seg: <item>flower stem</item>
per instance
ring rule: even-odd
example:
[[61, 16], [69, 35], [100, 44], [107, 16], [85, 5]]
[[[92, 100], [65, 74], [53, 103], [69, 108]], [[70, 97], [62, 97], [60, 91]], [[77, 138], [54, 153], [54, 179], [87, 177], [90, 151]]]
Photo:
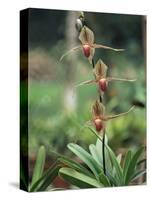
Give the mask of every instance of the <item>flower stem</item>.
[[92, 64], [94, 70], [95, 65], [93, 57], [92, 59]]
[[102, 144], [102, 149], [103, 163], [103, 169], [105, 176], [106, 174], [106, 168], [105, 155], [105, 129], [103, 133]]
[[[106, 170], [105, 157], [105, 128], [103, 132], [102, 145], [102, 150], [103, 164], [103, 169], [105, 176], [106, 174]], [[99, 94], [99, 99], [101, 103], [103, 102], [103, 98], [101, 94]], [[94, 70], [95, 65], [93, 57], [92, 59], [92, 66]]]
[[[103, 169], [105, 176], [106, 174], [106, 170], [105, 157], [105, 128], [103, 132], [102, 143], [102, 150], [103, 164]], [[100, 102], [103, 103], [103, 98], [101, 94], [100, 93], [99, 98]]]

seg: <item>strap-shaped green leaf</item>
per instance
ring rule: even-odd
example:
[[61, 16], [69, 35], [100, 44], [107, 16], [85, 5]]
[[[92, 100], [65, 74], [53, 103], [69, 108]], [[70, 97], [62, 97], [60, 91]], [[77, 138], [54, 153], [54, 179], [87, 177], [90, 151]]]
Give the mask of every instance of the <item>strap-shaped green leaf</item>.
[[101, 167], [88, 152], [83, 149], [83, 148], [76, 144], [72, 143], [70, 143], [69, 145], [68, 143], [68, 148], [77, 156], [89, 167], [94, 174], [98, 181], [99, 177], [100, 171], [101, 173], [103, 169]]
[[90, 144], [89, 147], [90, 152], [92, 156], [97, 162], [98, 163], [101, 165], [102, 165], [102, 152], [97, 150], [96, 146], [94, 144]]
[[138, 161], [137, 164], [137, 165], [141, 165], [141, 164], [145, 163], [146, 166], [146, 159], [145, 158], [143, 159]]
[[120, 154], [122, 153], [118, 154], [117, 159], [118, 163], [121, 165], [122, 158], [122, 154]]
[[146, 174], [146, 170], [144, 170], [146, 169], [135, 172], [133, 176], [132, 177], [131, 181], [133, 181], [142, 176], [145, 174]]
[[111, 186], [111, 184], [109, 180], [106, 175], [103, 174], [105, 173], [100, 173], [99, 178], [100, 182], [105, 186], [107, 187]]
[[[112, 166], [109, 154], [108, 149], [107, 141], [108, 141], [106, 134], [105, 136], [105, 158], [106, 166], [106, 170], [111, 172], [112, 170]], [[101, 162], [103, 162], [102, 155], [102, 138], [101, 140], [98, 138], [97, 137], [96, 146], [97, 152], [99, 152], [101, 158]]]
[[94, 178], [94, 175], [91, 173], [93, 172], [91, 172], [86, 168], [82, 165], [66, 157], [60, 157], [58, 160], [63, 163], [67, 166], [73, 169], [85, 174], [86, 175], [91, 177]]
[[128, 167], [130, 163], [132, 156], [132, 152], [129, 150], [126, 154], [124, 159], [123, 172], [124, 178], [125, 178], [127, 173]]
[[132, 176], [134, 173], [135, 168], [139, 158], [140, 157], [142, 153], [144, 148], [143, 147], [139, 149], [133, 156], [128, 166], [126, 175], [125, 180], [125, 185], [128, 185], [132, 178]]
[[57, 152], [53, 151], [50, 152], [54, 154], [58, 157], [58, 161], [59, 161], [64, 164], [67, 165], [67, 166], [72, 168], [80, 172], [83, 172], [87, 175], [91, 177], [94, 177], [94, 174], [89, 170], [81, 164], [69, 158], [68, 157], [61, 154]]
[[97, 180], [85, 175], [85, 174], [77, 172], [76, 170], [70, 168], [64, 167], [59, 170], [59, 175], [70, 183], [80, 188], [97, 188], [102, 187], [104, 186], [97, 181]]
[[61, 167], [61, 165], [53, 164], [44, 174], [41, 178], [32, 185], [30, 189], [30, 192], [37, 191], [43, 191], [47, 189], [47, 188], [52, 182], [56, 177], [58, 174], [58, 172]]
[[[118, 176], [116, 180], [115, 176], [114, 178], [112, 172], [112, 166], [110, 162], [110, 167], [106, 166], [106, 173], [109, 178], [110, 182], [111, 180], [112, 185], [117, 186], [121, 184], [119, 178], [118, 180]], [[89, 128], [91, 131], [97, 138], [98, 139], [96, 145], [99, 150], [101, 149], [102, 140], [101, 136], [97, 134], [97, 133], [92, 127], [88, 126], [86, 127]], [[109, 153], [108, 154], [108, 158], [109, 156], [108, 160], [110, 161], [109, 159], [110, 157], [110, 152], [109, 154], [110, 150], [115, 158], [115, 155], [111, 149], [107, 144], [107, 140], [106, 139], [105, 148], [106, 146], [105, 152]], [[121, 173], [120, 172], [122, 178], [122, 169], [120, 169]], [[111, 169], [108, 169], [109, 168]], [[122, 183], [122, 180], [121, 181]]]
[[44, 167], [46, 154], [45, 147], [43, 146], [41, 146], [38, 152], [36, 161], [35, 166], [33, 172], [32, 180], [31, 185], [31, 186], [42, 176]]
[[123, 172], [121, 167], [113, 151], [108, 147], [110, 158], [115, 169], [116, 174], [116, 178], [118, 181], [118, 185], [121, 185], [119, 186], [123, 185]]
[[[93, 144], [89, 146], [90, 151], [94, 159], [96, 159], [97, 162], [102, 166], [103, 166], [102, 155], [102, 146], [99, 144], [103, 143], [98, 139], [96, 143], [96, 146]], [[110, 181], [107, 185], [108, 187], [111, 181], [112, 185], [117, 186], [117, 182], [113, 176], [112, 175], [112, 169], [111, 162], [108, 150], [109, 149], [105, 148], [106, 168], [106, 175], [107, 173], [106, 179], [108, 175], [108, 177]], [[103, 178], [103, 171], [101, 174], [102, 177], [100, 178]]]

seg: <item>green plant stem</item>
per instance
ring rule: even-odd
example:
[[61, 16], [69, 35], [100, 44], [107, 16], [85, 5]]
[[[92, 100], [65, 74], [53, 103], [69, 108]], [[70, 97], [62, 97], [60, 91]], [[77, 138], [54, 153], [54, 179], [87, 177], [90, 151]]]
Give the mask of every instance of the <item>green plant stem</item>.
[[105, 129], [103, 132], [102, 146], [102, 150], [103, 162], [103, 169], [105, 176], [106, 174], [106, 168], [105, 155]]
[[105, 176], [106, 174], [106, 167], [105, 154], [105, 149], [106, 147], [109, 151], [109, 147], [105, 144], [105, 128], [104, 130], [102, 139], [95, 131], [93, 131], [88, 125], [88, 127], [92, 132], [93, 133], [94, 133], [97, 138], [102, 142], [102, 150], [103, 164], [103, 169]]
[[95, 66], [94, 59], [92, 59], [92, 64], [93, 70]]
[[[105, 159], [105, 128], [103, 132], [102, 143], [102, 150], [103, 164], [103, 169], [105, 176], [106, 174], [106, 166], [105, 162], [106, 164]], [[103, 98], [100, 92], [99, 97], [99, 99], [102, 104], [103, 102]]]
[[103, 98], [101, 94], [99, 94], [99, 99], [101, 103], [103, 102]]

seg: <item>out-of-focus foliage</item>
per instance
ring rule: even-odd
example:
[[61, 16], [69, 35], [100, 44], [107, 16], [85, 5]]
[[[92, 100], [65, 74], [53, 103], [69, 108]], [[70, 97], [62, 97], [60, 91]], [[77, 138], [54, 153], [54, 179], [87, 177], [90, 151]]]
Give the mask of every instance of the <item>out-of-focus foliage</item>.
[[41, 146], [38, 151], [34, 168], [32, 176], [32, 180], [31, 183], [28, 183], [28, 181], [26, 181], [25, 172], [23, 168], [21, 168], [21, 176], [20, 178], [23, 183], [25, 187], [24, 189], [27, 191], [31, 192], [46, 191], [54, 190], [54, 188], [52, 184], [54, 179], [55, 179], [58, 174], [58, 172], [61, 166], [57, 163], [55, 163], [45, 171], [44, 170], [45, 163], [46, 151], [44, 147], [45, 146]]

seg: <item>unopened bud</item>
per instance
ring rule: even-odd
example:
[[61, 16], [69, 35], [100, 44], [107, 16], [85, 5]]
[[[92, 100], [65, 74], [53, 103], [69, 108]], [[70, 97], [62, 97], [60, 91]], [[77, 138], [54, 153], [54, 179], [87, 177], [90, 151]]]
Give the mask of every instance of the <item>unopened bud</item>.
[[99, 85], [100, 91], [101, 89], [104, 93], [106, 91], [108, 84], [107, 80], [104, 78], [103, 78], [99, 80]]
[[90, 56], [90, 46], [88, 44], [84, 44], [83, 47], [83, 51], [85, 56], [88, 57]]
[[76, 26], [77, 31], [79, 31], [80, 32], [83, 26], [83, 24], [80, 18], [79, 17], [76, 21], [75, 28]]
[[98, 132], [99, 132], [104, 128], [103, 123], [101, 119], [98, 118], [94, 120], [95, 127]]

